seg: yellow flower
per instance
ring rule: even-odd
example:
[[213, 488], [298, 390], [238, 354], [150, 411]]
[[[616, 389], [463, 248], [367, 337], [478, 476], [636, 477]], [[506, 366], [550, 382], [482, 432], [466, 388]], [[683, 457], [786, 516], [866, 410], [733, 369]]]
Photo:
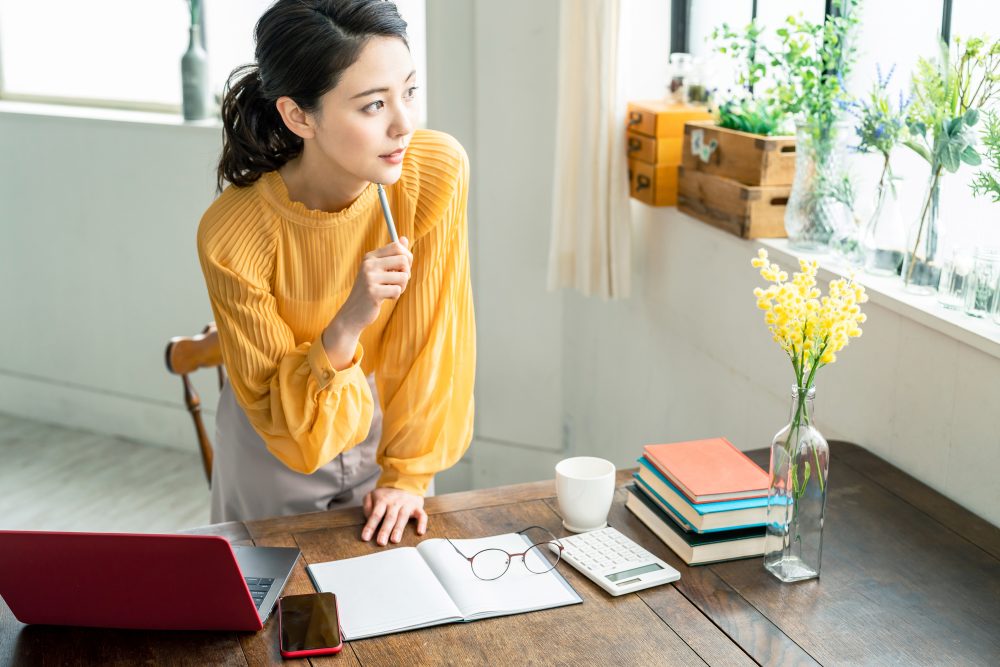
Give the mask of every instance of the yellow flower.
[[825, 297], [816, 286], [818, 263], [814, 260], [799, 259], [799, 272], [793, 274], [789, 282], [789, 276], [778, 264], [771, 262], [765, 249], [761, 248], [750, 263], [769, 284], [766, 288], [756, 287], [753, 291], [759, 309], [765, 311], [764, 319], [776, 343], [789, 354], [800, 384], [812, 381], [814, 372], [823, 366], [835, 362], [839, 351], [846, 347], [850, 339], [860, 337], [862, 333], [860, 325], [868, 319], [859, 306], [869, 300], [863, 286], [850, 279], [838, 279], [830, 282]]

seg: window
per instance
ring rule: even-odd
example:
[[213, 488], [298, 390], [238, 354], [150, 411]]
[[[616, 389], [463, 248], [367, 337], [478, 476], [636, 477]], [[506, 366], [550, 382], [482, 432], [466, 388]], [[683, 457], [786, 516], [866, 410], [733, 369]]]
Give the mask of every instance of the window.
[[[862, 3], [858, 35], [858, 56], [854, 72], [847, 82], [848, 90], [856, 96], [867, 94], [876, 78], [876, 64], [885, 72], [895, 67], [890, 89], [909, 95], [912, 72], [919, 57], [935, 57], [944, 25], [950, 25], [950, 36], [988, 35], [994, 38], [1000, 35], [1000, 3], [995, 0], [913, 0], [904, 4], [869, 0]], [[690, 0], [688, 42], [690, 51], [697, 56], [711, 56], [712, 46], [706, 41], [714, 28], [726, 21], [736, 29], [746, 26], [755, 10], [757, 20], [769, 30], [776, 28], [787, 15], [800, 13], [808, 20], [821, 21], [826, 5], [825, 0]], [[987, 199], [972, 197], [969, 184], [976, 169], [963, 165], [957, 174], [950, 174], [943, 180], [941, 205], [943, 229], [948, 245], [987, 246], [1000, 247], [1000, 207]], [[900, 184], [901, 212], [906, 222], [917, 217], [929, 176], [927, 163], [902, 145], [893, 154], [893, 171], [903, 179]], [[880, 164], [876, 156], [850, 155], [851, 170], [857, 193], [857, 210], [862, 221], [871, 213]]]
[[[180, 60], [188, 45], [188, 8], [184, 0], [161, 0], [157, 2], [137, 2], [133, 0], [102, 0], [94, 4], [72, 0], [29, 2], [21, 0], [0, 0], [0, 98], [146, 109], [177, 112], [181, 104]], [[229, 73], [237, 66], [253, 61], [253, 29], [257, 20], [273, 0], [205, 0], [204, 7], [205, 40], [208, 52], [213, 90], [220, 95]], [[396, 4], [409, 26], [410, 45], [419, 74], [426, 72], [424, 0], [399, 0]], [[421, 80], [422, 94], [427, 84]]]

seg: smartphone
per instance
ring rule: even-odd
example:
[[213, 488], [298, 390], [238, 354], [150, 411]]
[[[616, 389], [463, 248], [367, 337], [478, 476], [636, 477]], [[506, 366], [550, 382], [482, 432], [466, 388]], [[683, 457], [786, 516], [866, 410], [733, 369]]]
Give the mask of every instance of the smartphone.
[[336, 596], [332, 593], [313, 593], [308, 594], [285, 596], [279, 599], [279, 644], [281, 656], [289, 658], [303, 657], [339, 653], [343, 647]]

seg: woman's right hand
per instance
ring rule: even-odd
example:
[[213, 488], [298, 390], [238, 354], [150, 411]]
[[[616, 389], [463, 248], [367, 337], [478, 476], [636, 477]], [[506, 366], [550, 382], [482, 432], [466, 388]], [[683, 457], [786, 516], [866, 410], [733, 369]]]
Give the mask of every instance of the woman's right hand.
[[388, 299], [397, 299], [404, 291], [409, 280], [413, 256], [408, 248], [409, 244], [405, 236], [396, 241], [366, 254], [362, 262], [350, 294], [345, 302], [324, 333], [324, 344], [335, 368], [339, 369], [348, 366], [353, 356], [357, 341], [363, 329], [373, 323], [379, 315], [382, 302]]

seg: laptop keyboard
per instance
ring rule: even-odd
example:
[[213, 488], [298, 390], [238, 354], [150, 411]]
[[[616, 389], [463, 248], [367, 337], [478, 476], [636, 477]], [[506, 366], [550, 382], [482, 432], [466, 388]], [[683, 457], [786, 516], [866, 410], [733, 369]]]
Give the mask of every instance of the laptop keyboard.
[[259, 609], [263, 601], [274, 582], [274, 578], [262, 578], [244, 577], [256, 607]]

